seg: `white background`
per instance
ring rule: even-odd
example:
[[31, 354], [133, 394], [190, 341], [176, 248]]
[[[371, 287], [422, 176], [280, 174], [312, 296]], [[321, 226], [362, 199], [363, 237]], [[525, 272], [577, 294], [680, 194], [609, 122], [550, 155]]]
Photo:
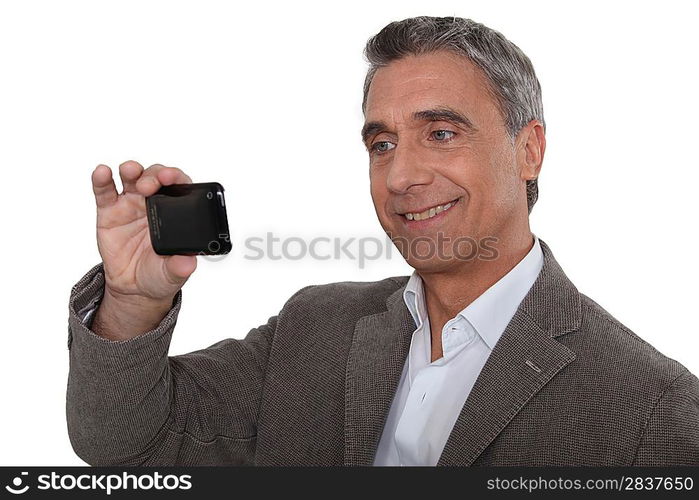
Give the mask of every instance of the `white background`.
[[[115, 168], [126, 159], [181, 167], [198, 182], [218, 181], [225, 185], [234, 243], [272, 231], [282, 237], [383, 237], [369, 194], [367, 155], [360, 140], [364, 42], [390, 21], [423, 14], [469, 17], [504, 33], [532, 59], [543, 88], [548, 147], [540, 180], [540, 198], [531, 216], [532, 230], [546, 242], [576, 287], [657, 348], [699, 374], [696, 309], [699, 281], [696, 190], [699, 180], [696, 144], [698, 121], [696, 51], [699, 45], [691, 2], [567, 2], [441, 1], [434, 8], [424, 1], [376, 2], [295, 2], [136, 1], [104, 2], [2, 2], [0, 9], [0, 139], [2, 231], [1, 441], [0, 465], [83, 465], [70, 447], [65, 424], [65, 392], [68, 369], [67, 302], [71, 286], [99, 259], [94, 236], [95, 213], [89, 174], [99, 162]], [[355, 260], [248, 261], [240, 249], [219, 263], [203, 260], [184, 290], [183, 306], [170, 354], [179, 354], [205, 347], [225, 337], [243, 337], [249, 329], [266, 322], [293, 292], [308, 284], [348, 280], [371, 281], [412, 271], [394, 250], [392, 260], [375, 260], [360, 270]]]

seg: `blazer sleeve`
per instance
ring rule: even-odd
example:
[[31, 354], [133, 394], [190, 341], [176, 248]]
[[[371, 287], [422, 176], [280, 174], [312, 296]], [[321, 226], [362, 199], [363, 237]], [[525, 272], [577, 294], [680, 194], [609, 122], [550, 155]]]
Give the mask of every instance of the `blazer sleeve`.
[[203, 350], [177, 356], [167, 356], [182, 297], [181, 290], [175, 297], [172, 308], [156, 328], [140, 336], [124, 341], [112, 341], [96, 335], [82, 320], [84, 313], [99, 303], [104, 291], [104, 277], [102, 265], [96, 265], [73, 287], [69, 303], [69, 370], [66, 407], [68, 432], [71, 444], [77, 455], [90, 465], [228, 465], [253, 463], [256, 444], [257, 418], [268, 356], [276, 328], [277, 316], [270, 317], [267, 323], [250, 330], [244, 339], [225, 339]]
[[632, 465], [641, 466], [667, 466], [682, 465], [695, 466], [699, 465], [699, 380], [690, 371], [684, 371], [662, 394], [647, 422]]

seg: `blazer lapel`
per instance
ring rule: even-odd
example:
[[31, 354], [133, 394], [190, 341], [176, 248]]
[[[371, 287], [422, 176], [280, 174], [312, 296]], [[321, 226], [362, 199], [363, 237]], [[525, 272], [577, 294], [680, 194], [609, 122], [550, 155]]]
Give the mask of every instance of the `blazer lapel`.
[[[580, 299], [578, 291], [565, 275], [546, 244], [539, 237], [544, 259], [542, 270], [500, 338], [488, 359], [459, 415], [437, 465], [471, 465], [520, 410], [546, 383], [575, 358], [575, 354], [554, 338], [578, 328], [580, 323]], [[404, 285], [390, 295], [386, 301], [387, 311], [362, 317], [356, 324], [348, 358], [345, 393], [345, 465], [372, 465], [381, 434], [397, 388], [413, 334], [416, 327], [402, 296]]]
[[540, 239], [544, 260], [542, 269], [536, 281], [522, 302], [491, 353], [463, 407], [442, 453], [438, 465], [471, 465], [532, 397], [563, 368], [575, 359], [575, 354], [554, 338], [578, 328], [580, 323], [580, 299], [578, 291], [565, 275], [553, 256], [548, 246]]
[[389, 411], [392, 403], [409, 350], [411, 338], [416, 326], [403, 300], [403, 286], [391, 294], [386, 301], [387, 311], [362, 317], [356, 324], [347, 364], [345, 402], [345, 465], [372, 465], [377, 446]]

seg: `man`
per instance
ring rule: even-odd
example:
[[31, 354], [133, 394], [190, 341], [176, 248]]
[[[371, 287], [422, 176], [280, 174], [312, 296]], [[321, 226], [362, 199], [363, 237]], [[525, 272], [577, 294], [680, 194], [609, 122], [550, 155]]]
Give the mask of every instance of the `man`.
[[74, 450], [89, 464], [428, 465], [699, 465], [699, 380], [679, 363], [662, 355], [575, 288], [557, 263], [549, 246], [530, 232], [528, 216], [537, 198], [537, 181], [546, 147], [540, 87], [528, 57], [499, 33], [467, 19], [418, 17], [390, 24], [367, 43], [366, 54], [371, 66], [365, 83], [363, 139], [369, 152], [371, 192], [379, 222], [415, 271], [410, 277], [391, 277], [378, 282], [347, 282], [305, 287], [292, 296], [278, 314], [240, 340], [227, 339], [200, 351], [168, 358], [168, 348], [182, 300], [181, 288], [196, 267], [195, 256], [160, 257], [151, 250], [143, 199], [164, 185], [192, 181], [178, 169], [155, 165], [145, 170], [132, 160], [119, 166], [124, 192], [117, 194], [109, 167], [97, 166], [92, 177], [97, 206], [97, 240], [103, 263], [94, 267], [73, 289], [70, 301], [70, 369], [67, 398], [68, 429]]

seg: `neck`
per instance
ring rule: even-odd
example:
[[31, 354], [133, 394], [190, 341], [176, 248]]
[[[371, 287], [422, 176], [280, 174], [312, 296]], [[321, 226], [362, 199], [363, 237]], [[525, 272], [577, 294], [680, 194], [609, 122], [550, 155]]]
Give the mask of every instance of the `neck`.
[[455, 316], [511, 270], [526, 256], [533, 246], [534, 238], [528, 227], [526, 231], [516, 238], [498, 241], [497, 247], [498, 257], [493, 260], [485, 260], [477, 259], [467, 262], [462, 266], [446, 272], [418, 272], [423, 281], [427, 309], [431, 324], [435, 326], [442, 325]]

